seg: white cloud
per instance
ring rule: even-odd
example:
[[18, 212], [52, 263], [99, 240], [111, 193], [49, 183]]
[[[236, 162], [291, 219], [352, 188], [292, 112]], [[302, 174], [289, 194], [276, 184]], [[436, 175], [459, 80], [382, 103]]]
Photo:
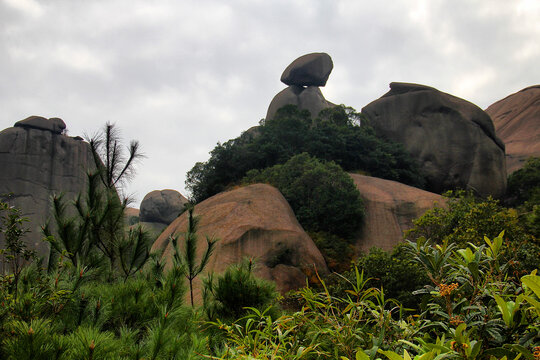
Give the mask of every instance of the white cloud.
[[44, 14], [44, 10], [38, 1], [32, 0], [3, 0], [7, 5], [25, 14], [35, 18], [40, 17]]

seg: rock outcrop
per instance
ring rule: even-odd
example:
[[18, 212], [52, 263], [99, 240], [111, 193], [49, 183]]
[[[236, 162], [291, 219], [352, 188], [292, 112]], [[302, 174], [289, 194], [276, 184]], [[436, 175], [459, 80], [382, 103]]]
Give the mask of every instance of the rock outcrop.
[[524, 89], [501, 100], [489, 106], [485, 111], [489, 114], [493, 121], [497, 135], [505, 143], [506, 149], [506, 171], [509, 174], [521, 168], [529, 156], [540, 156], [540, 85], [536, 85]]
[[289, 86], [277, 94], [270, 103], [266, 116], [267, 120], [272, 119], [279, 108], [290, 104], [298, 106], [300, 109], [309, 111], [312, 117], [316, 117], [319, 113], [323, 109], [335, 106], [334, 104], [326, 100], [318, 86], [325, 86], [333, 67], [332, 59], [327, 53], [313, 53], [302, 56], [295, 60], [286, 68], [281, 77], [281, 81]]
[[[311, 239], [303, 230], [287, 202], [276, 188], [265, 184], [255, 184], [218, 194], [196, 205], [193, 213], [200, 218], [198, 229], [198, 245], [199, 257], [206, 247], [205, 235], [219, 239], [217, 247], [205, 271], [222, 272], [230, 265], [239, 262], [245, 257], [253, 258], [258, 265], [256, 272], [258, 276], [276, 282], [278, 290], [283, 292], [304, 286], [307, 275], [312, 275], [315, 268], [322, 274], [328, 271], [323, 257]], [[170, 262], [173, 250], [168, 240], [171, 235], [180, 235], [187, 229], [187, 213], [184, 213], [166, 228], [153, 245], [153, 250], [164, 249], [163, 256]], [[182, 244], [183, 239], [181, 236], [178, 244]]]
[[50, 216], [50, 198], [53, 193], [65, 193], [67, 198], [73, 198], [80, 192], [84, 190], [86, 182], [86, 171], [94, 166], [89, 144], [77, 138], [73, 138], [62, 134], [66, 126], [62, 120], [57, 118], [47, 119], [41, 117], [33, 116], [16, 123], [14, 127], [0, 131], [0, 194], [12, 194], [9, 203], [22, 209], [24, 216], [28, 217], [30, 221], [26, 224], [31, 232], [26, 235], [27, 242], [42, 255], [46, 254], [48, 250], [47, 243], [41, 242], [42, 236], [40, 228]]
[[482, 196], [492, 195], [498, 198], [504, 194], [506, 186], [505, 151], [503, 142], [496, 136], [492, 121], [488, 115], [474, 104], [427, 86], [403, 83], [391, 83], [389, 92], [362, 109], [362, 113], [367, 117], [370, 125], [374, 127], [377, 133], [393, 141], [402, 143], [413, 158], [417, 159], [427, 179], [427, 189], [437, 193], [458, 188], [473, 190]]
[[139, 216], [140, 222], [154, 222], [168, 225], [174, 221], [184, 210], [184, 206], [189, 201], [181, 194], [175, 190], [166, 189], [164, 190], [154, 190], [147, 194], [143, 199], [140, 205], [140, 211]]
[[361, 231], [355, 243], [357, 252], [368, 252], [370, 248], [377, 247], [389, 251], [398, 243], [403, 240], [403, 232], [413, 227], [412, 221], [437, 204], [442, 205], [445, 199], [440, 195], [393, 181], [372, 177], [355, 174], [350, 174], [364, 200], [365, 208], [365, 220]]

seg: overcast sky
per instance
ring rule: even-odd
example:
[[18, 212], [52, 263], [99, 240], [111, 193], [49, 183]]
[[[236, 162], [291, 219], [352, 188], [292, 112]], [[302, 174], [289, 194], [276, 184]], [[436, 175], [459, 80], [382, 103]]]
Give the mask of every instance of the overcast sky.
[[126, 140], [139, 139], [146, 157], [139, 165], [137, 174], [127, 190], [140, 202], [146, 193], [156, 189], [172, 188], [184, 192], [185, 173], [198, 161], [207, 161], [209, 152], [216, 144], [237, 136], [263, 118], [272, 97], [286, 86], [278, 81], [285, 67], [297, 57], [310, 52], [326, 52], [333, 58], [334, 69], [322, 92], [329, 101], [349, 105], [359, 110], [388, 91], [388, 84], [393, 81], [421, 83], [466, 99], [483, 108], [525, 87], [540, 83], [540, 0], [437, 1], [283, 0], [172, 1], [124, 0], [0, 0], [0, 131], [31, 115], [62, 118], [67, 124], [69, 135], [93, 134], [108, 121], [116, 123]]

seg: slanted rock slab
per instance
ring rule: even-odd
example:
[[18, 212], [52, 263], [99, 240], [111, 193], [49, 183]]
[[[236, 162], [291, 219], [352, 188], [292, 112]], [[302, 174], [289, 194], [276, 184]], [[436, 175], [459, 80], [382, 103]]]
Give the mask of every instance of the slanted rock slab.
[[281, 81], [287, 85], [308, 86], [325, 86], [333, 67], [333, 63], [331, 57], [325, 53], [311, 53], [302, 56], [293, 61], [284, 71], [281, 77]]
[[508, 175], [521, 168], [530, 156], [540, 156], [540, 85], [535, 85], [524, 89], [492, 104], [486, 110], [493, 121], [497, 135], [505, 143], [506, 149], [506, 168]]

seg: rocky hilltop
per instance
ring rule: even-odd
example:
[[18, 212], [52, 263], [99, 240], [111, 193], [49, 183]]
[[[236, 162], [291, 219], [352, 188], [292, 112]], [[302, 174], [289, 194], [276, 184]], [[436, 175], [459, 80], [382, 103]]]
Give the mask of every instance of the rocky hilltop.
[[42, 255], [46, 254], [48, 250], [47, 244], [41, 241], [42, 237], [40, 227], [50, 216], [50, 198], [53, 193], [64, 193], [69, 197], [73, 197], [85, 188], [86, 180], [86, 172], [93, 163], [92, 156], [89, 145], [79, 137], [70, 137], [62, 133], [66, 128], [64, 121], [58, 118], [47, 119], [39, 116], [33, 116], [15, 123], [13, 127], [0, 131], [0, 194], [12, 194], [9, 199], [9, 203], [22, 209], [25, 216], [29, 218], [30, 231], [26, 236], [27, 242]]
[[492, 118], [497, 134], [506, 145], [506, 159], [507, 173], [509, 174], [521, 168], [529, 156], [540, 156], [540, 85], [535, 85], [524, 89], [492, 104], [485, 110]]

